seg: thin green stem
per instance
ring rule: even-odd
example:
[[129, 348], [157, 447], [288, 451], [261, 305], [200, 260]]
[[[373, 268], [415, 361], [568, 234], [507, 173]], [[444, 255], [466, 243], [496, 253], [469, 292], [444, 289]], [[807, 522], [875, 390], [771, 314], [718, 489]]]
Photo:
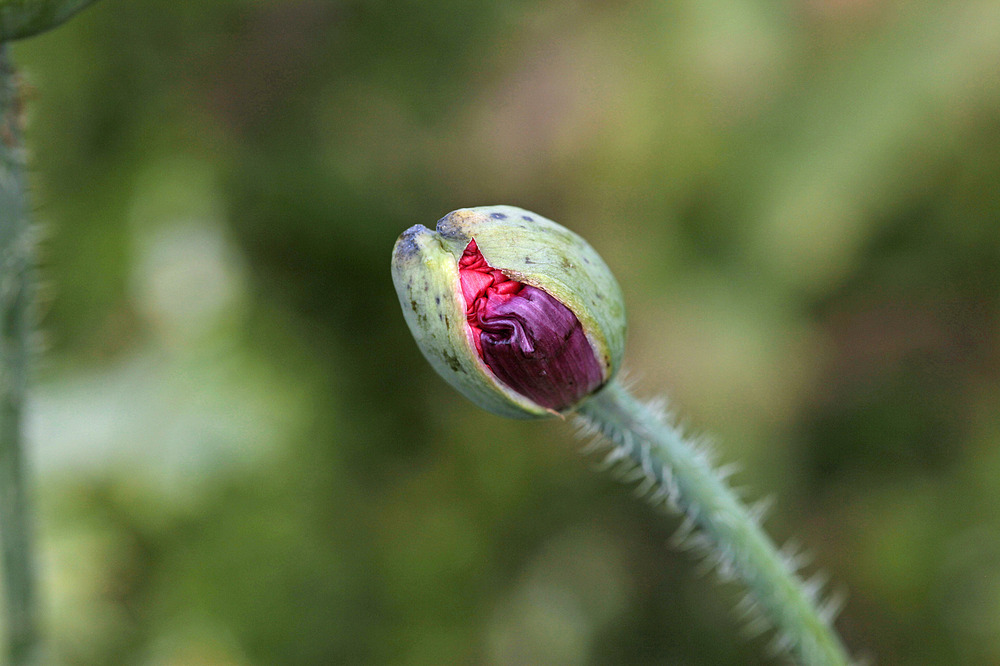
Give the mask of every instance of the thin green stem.
[[581, 406], [578, 413], [588, 424], [616, 443], [610, 460], [628, 460], [640, 473], [655, 499], [671, 504], [687, 516], [689, 525], [699, 530], [691, 539], [702, 546], [722, 576], [740, 578], [749, 590], [754, 606], [777, 630], [777, 646], [789, 651], [800, 663], [812, 666], [836, 666], [851, 663], [846, 651], [832, 627], [833, 606], [819, 607], [816, 586], [805, 583], [795, 572], [790, 557], [783, 556], [760, 527], [758, 517], [740, 501], [705, 455], [676, 429], [666, 424], [656, 411], [641, 403], [617, 383], [612, 383]]
[[21, 138], [21, 112], [17, 82], [4, 44], [0, 43], [0, 575], [3, 581], [8, 663], [14, 666], [37, 663], [39, 643], [35, 598], [35, 586], [30, 511], [22, 437], [24, 400], [26, 392], [32, 323], [34, 244], [28, 214], [24, 151]]
[[56, 27], [93, 3], [96, 0], [0, 0], [0, 41], [10, 41], [33, 36]]

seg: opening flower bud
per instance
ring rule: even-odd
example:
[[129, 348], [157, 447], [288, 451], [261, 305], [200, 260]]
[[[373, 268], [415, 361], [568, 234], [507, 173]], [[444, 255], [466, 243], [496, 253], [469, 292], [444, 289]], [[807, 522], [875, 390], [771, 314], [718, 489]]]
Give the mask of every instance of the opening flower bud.
[[456, 210], [439, 221], [435, 232], [418, 224], [402, 234], [394, 247], [392, 266], [393, 278], [407, 322], [425, 356], [445, 379], [477, 404], [500, 415], [528, 418], [568, 411], [610, 380], [620, 363], [624, 345], [625, 320], [620, 289], [606, 265], [584, 240], [560, 225], [528, 211], [508, 206]]

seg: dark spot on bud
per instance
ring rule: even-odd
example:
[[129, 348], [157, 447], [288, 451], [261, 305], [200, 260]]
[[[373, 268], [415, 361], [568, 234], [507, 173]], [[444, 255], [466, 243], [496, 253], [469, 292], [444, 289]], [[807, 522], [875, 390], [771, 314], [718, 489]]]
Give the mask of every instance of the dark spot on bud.
[[524, 220], [530, 222], [534, 221], [532, 217], [525, 215], [523, 215], [522, 218]]
[[418, 306], [416, 302], [416, 301], [411, 299], [410, 303], [412, 311], [417, 312], [418, 310]]
[[420, 249], [415, 239], [418, 235], [431, 232], [424, 226], [419, 224], [411, 227], [405, 231], [401, 235], [398, 242], [396, 252], [400, 256], [408, 256], [418, 254]]
[[502, 220], [507, 218], [507, 215], [503, 213], [496, 212], [491, 214], [490, 217], [494, 219]]
[[460, 241], [468, 239], [461, 226], [456, 224], [449, 214], [437, 222], [436, 229], [439, 234], [443, 239]]
[[435, 303], [439, 305], [440, 305], [440, 296], [435, 296]]
[[526, 264], [530, 264], [535, 263], [527, 256], [524, 257], [524, 261]]
[[452, 371], [457, 372], [464, 372], [464, 369], [461, 364], [458, 358], [454, 355], [450, 353], [446, 352], [444, 355], [444, 359], [447, 364]]

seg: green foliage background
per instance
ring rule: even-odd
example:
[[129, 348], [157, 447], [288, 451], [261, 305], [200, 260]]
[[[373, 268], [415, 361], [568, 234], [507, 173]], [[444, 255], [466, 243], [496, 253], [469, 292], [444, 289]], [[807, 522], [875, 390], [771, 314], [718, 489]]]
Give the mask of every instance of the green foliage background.
[[53, 664], [765, 664], [767, 636], [744, 641], [731, 611], [739, 592], [698, 575], [697, 562], [666, 544], [679, 521], [650, 509], [584, 458], [566, 424], [507, 422], [475, 409], [435, 376], [408, 335], [388, 276], [389, 249], [401, 230], [463, 206], [508, 203], [535, 210], [580, 232], [602, 253], [623, 284], [631, 317], [627, 359], [639, 394], [667, 394], [684, 424], [712, 435], [723, 461], [740, 461], [748, 498], [773, 494], [778, 502], [766, 527], [778, 541], [797, 538], [849, 599], [838, 625], [851, 648], [887, 665], [1000, 663], [1000, 5], [993, 0], [849, 0], [622, 2], [188, 2], [104, 0], [63, 27], [12, 47], [31, 89], [28, 134], [37, 217], [44, 225], [45, 341], [29, 432], [37, 478], [45, 616]]

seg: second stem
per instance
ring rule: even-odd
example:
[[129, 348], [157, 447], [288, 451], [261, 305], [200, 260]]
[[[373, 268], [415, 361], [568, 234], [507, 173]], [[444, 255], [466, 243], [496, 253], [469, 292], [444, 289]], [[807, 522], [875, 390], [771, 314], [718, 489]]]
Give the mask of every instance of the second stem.
[[18, 85], [5, 45], [0, 41], [0, 572], [4, 590], [8, 662], [12, 666], [22, 666], [39, 662], [39, 650], [30, 505], [23, 442], [23, 407], [26, 393], [32, 325], [34, 240], [28, 216], [24, 150], [21, 139], [21, 112]]

